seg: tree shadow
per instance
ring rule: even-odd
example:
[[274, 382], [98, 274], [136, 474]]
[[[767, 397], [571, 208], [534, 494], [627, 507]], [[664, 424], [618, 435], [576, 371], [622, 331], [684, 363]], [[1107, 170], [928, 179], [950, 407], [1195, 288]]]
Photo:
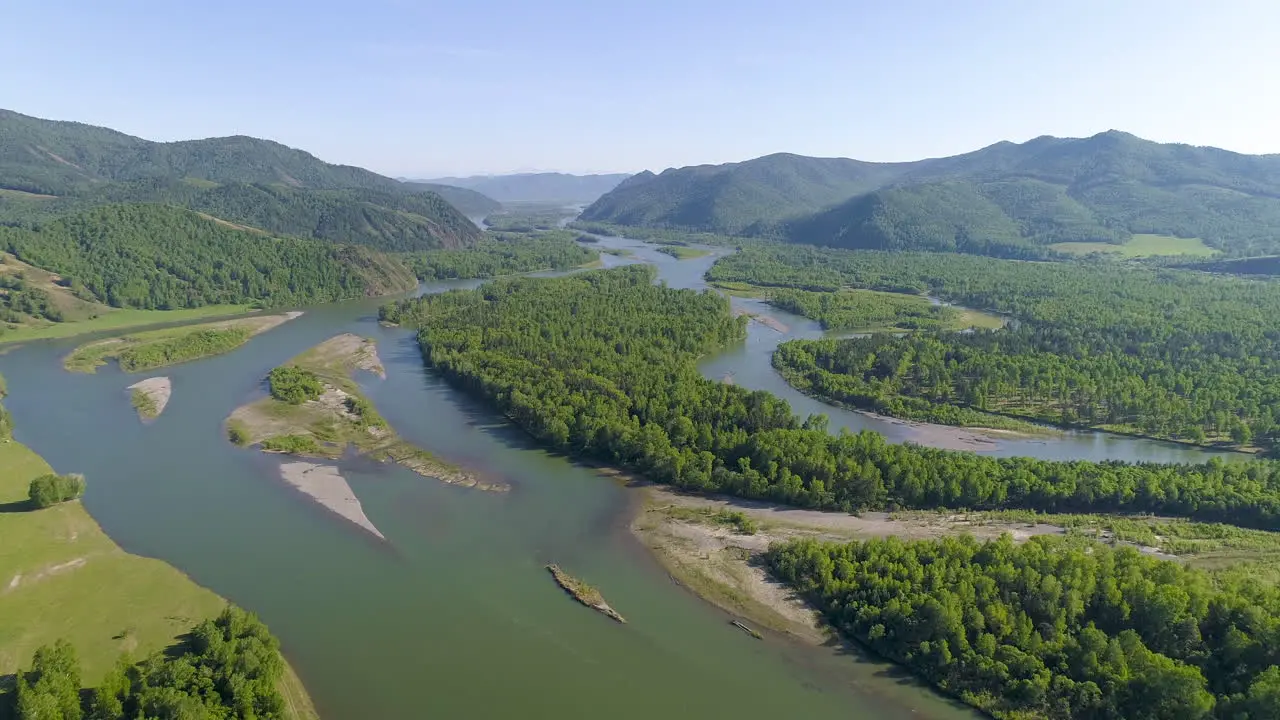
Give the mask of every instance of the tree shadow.
[[28, 500], [22, 500], [6, 503], [0, 503], [0, 514], [11, 513], [17, 513], [30, 512], [38, 509]]

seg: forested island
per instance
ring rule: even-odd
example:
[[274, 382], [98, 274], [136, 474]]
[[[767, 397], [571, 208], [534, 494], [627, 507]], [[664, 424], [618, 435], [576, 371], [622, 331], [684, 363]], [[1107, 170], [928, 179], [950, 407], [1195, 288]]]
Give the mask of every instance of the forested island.
[[1269, 463], [1174, 465], [1045, 461], [1026, 458], [997, 458], [890, 443], [875, 433], [830, 435], [822, 415], [801, 420], [778, 397], [702, 378], [696, 358], [742, 336], [745, 318], [733, 318], [725, 297], [652, 285], [653, 269], [642, 265], [552, 279], [501, 280], [473, 291], [457, 291], [386, 305], [382, 318], [418, 329], [425, 360], [452, 383], [484, 398], [549, 447], [639, 471], [652, 480], [691, 490], [719, 492], [804, 506], [852, 511], [875, 508], [1020, 508], [1059, 512], [1151, 512], [1268, 529], [1280, 528], [1280, 465]]
[[1031, 263], [946, 254], [853, 252], [756, 244], [719, 261], [708, 274], [709, 279], [835, 293], [846, 287], [931, 294], [962, 305], [994, 310], [1018, 321], [997, 332], [918, 334], [902, 336], [794, 342], [780, 348], [775, 362], [788, 378], [820, 397], [902, 417], [959, 424], [982, 424], [980, 413], [995, 413], [1072, 427], [1088, 427], [1199, 444], [1210, 443], [1269, 448], [1277, 442], [1280, 416], [1280, 284], [1171, 269], [1131, 267], [1107, 263]]

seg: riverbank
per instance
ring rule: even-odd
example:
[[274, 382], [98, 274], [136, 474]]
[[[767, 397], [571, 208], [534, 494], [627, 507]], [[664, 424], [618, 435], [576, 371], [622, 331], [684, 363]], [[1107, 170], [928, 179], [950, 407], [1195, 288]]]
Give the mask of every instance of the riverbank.
[[[216, 616], [227, 602], [162, 561], [127, 554], [104, 533], [78, 500], [36, 511], [26, 509], [27, 484], [34, 478], [52, 472], [47, 462], [26, 447], [11, 440], [0, 444], [0, 536], [6, 540], [0, 550], [0, 677], [29, 666], [34, 649], [65, 638], [76, 647], [86, 686], [94, 687], [126, 652], [137, 660], [171, 646], [200, 621]], [[319, 717], [296, 674], [288, 665], [280, 689], [286, 696], [290, 720], [309, 720]], [[10, 688], [0, 684], [0, 695]]]
[[455, 485], [496, 492], [510, 489], [506, 484], [486, 481], [475, 474], [440, 460], [430, 453], [401, 439], [392, 427], [380, 416], [352, 378], [357, 369], [385, 378], [385, 372], [373, 341], [346, 332], [329, 339], [294, 358], [281, 367], [295, 369], [314, 378], [320, 388], [314, 397], [294, 404], [269, 396], [237, 408], [226, 420], [227, 435], [239, 446], [258, 445], [260, 450], [306, 458], [339, 459], [350, 449], [359, 454], [384, 462], [394, 462], [420, 475]]
[[813, 644], [829, 643], [832, 632], [819, 614], [787, 586], [774, 580], [766, 571], [763, 556], [771, 544], [800, 538], [836, 542], [889, 537], [917, 540], [967, 534], [986, 541], [1008, 534], [1018, 543], [1040, 535], [1080, 534], [1110, 545], [1129, 545], [1150, 556], [1211, 570], [1231, 570], [1265, 582], [1280, 582], [1280, 533], [1163, 517], [1070, 514], [1054, 515], [1024, 511], [956, 512], [938, 511], [865, 512], [858, 515], [811, 510], [735, 498], [686, 495], [664, 487], [644, 484], [636, 489], [641, 499], [630, 522], [630, 530], [653, 554], [677, 582], [710, 603], [759, 625]]
[[142, 372], [225, 353], [238, 348], [251, 339], [303, 314], [297, 310], [285, 313], [262, 315], [142, 332], [96, 341], [79, 346], [64, 358], [63, 365], [66, 370], [73, 372], [93, 373], [110, 360], [116, 360], [124, 372]]

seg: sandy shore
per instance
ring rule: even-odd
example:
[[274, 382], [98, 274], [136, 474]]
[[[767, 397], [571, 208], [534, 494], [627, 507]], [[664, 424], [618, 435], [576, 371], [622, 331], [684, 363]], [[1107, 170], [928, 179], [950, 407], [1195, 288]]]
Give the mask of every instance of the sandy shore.
[[361, 504], [345, 479], [334, 466], [303, 462], [288, 462], [280, 466], [281, 477], [289, 484], [312, 498], [331, 511], [369, 532], [380, 539], [387, 539], [365, 514]]
[[[755, 624], [817, 644], [827, 642], [831, 633], [819, 614], [789, 587], [772, 579], [764, 568], [764, 554], [771, 543], [803, 538], [840, 542], [877, 537], [897, 536], [909, 539], [936, 538], [963, 532], [982, 538], [995, 538], [1008, 531], [1019, 542], [1037, 535], [1062, 534], [1064, 530], [1054, 525], [1004, 522], [973, 524], [962, 514], [897, 519], [886, 513], [865, 513], [860, 516], [802, 509], [737, 499], [682, 495], [661, 487], [651, 486], [637, 490], [644, 495], [643, 506], [631, 523], [631, 531], [652, 551], [675, 580], [710, 602]], [[718, 511], [740, 511], [759, 524], [756, 534], [744, 534], [714, 518]]]
[[751, 319], [769, 328], [781, 333], [789, 332], [790, 328], [785, 324], [775, 318], [761, 314], [751, 314]]
[[169, 377], [155, 377], [143, 380], [128, 387], [129, 391], [136, 391], [144, 394], [149, 398], [155, 409], [153, 414], [142, 418], [146, 420], [154, 419], [163, 413], [172, 395], [172, 384]]

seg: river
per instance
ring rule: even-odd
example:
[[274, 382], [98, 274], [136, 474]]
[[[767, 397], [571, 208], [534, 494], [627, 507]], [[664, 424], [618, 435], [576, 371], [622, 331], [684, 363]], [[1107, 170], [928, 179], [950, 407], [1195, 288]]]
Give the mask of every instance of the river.
[[[438, 717], [783, 718], [960, 718], [973, 714], [920, 688], [883, 663], [850, 656], [845, 648], [809, 648], [772, 635], [759, 643], [729, 625], [726, 616], [674, 584], [625, 528], [637, 496], [595, 472], [535, 448], [507, 422], [454, 391], [424, 368], [412, 333], [376, 324], [377, 299], [317, 307], [230, 354], [167, 369], [175, 392], [166, 413], [151, 426], [138, 423], [125, 388], [135, 380], [111, 366], [92, 376], [64, 373], [59, 359], [83, 339], [34, 343], [0, 356], [18, 439], [42, 455], [60, 472], [84, 472], [90, 482], [84, 503], [106, 531], [128, 551], [167, 560], [210, 589], [259, 614], [276, 632], [326, 720]], [[356, 460], [342, 464], [344, 473], [387, 542], [376, 541], [305, 498], [278, 479], [279, 458], [232, 446], [223, 436], [222, 421], [237, 406], [263, 394], [262, 379], [271, 368], [324, 339], [348, 330], [377, 339], [388, 378], [360, 377], [361, 386], [402, 436], [447, 459], [513, 484], [509, 494], [488, 494], [427, 480], [397, 467]], [[768, 367], [771, 349], [783, 338], [815, 336], [817, 327], [805, 320], [755, 306], [793, 328], [786, 335], [753, 322], [747, 342], [705, 362], [706, 375], [779, 393], [803, 413], [827, 411], [834, 427], [875, 428], [895, 439], [909, 439], [905, 427], [824, 406], [788, 388]], [[1194, 448], [1082, 433], [1033, 445], [1023, 441], [1003, 443], [994, 451], [1056, 457], [1186, 460], [1205, 456]], [[652, 261], [664, 281], [675, 287], [698, 287], [714, 256], [678, 261], [636, 241], [606, 238], [601, 245], [631, 249], [632, 258], [605, 255], [605, 265]], [[553, 560], [597, 586], [630, 623], [620, 627], [564, 597], [542, 568]], [[458, 282], [425, 285], [420, 293], [476, 285]]]

